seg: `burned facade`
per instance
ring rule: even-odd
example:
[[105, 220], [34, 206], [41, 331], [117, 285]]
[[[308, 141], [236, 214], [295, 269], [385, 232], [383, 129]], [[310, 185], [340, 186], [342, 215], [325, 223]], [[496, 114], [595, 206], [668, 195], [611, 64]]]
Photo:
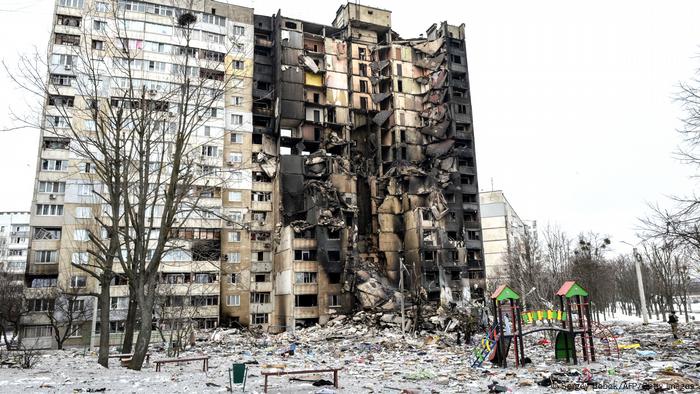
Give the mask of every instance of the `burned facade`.
[[[375, 307], [391, 302], [391, 289], [398, 287], [403, 266], [405, 287], [429, 301], [456, 302], [470, 298], [469, 289], [483, 289], [484, 268], [482, 258], [474, 144], [463, 26], [436, 24], [427, 29], [427, 38], [403, 39], [391, 29], [391, 11], [349, 3], [340, 8], [331, 26], [289, 18], [278, 12], [271, 20], [274, 49], [275, 111], [274, 132], [279, 148], [279, 176], [275, 179], [278, 213], [277, 239], [274, 255], [275, 285], [273, 324], [286, 327], [327, 321], [335, 313], [354, 306]], [[378, 286], [389, 290], [370, 295], [364, 289]], [[268, 34], [269, 28], [260, 26], [261, 33]]]

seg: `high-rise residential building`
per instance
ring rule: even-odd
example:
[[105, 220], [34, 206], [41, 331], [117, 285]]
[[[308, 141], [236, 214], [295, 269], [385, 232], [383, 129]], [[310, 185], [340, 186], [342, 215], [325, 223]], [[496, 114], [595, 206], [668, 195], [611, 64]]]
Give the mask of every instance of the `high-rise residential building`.
[[29, 238], [29, 224], [30, 212], [13, 211], [11, 212], [0, 212], [0, 273], [8, 275], [11, 279], [18, 280], [22, 280], [25, 272], [28, 252]]
[[483, 238], [486, 279], [491, 289], [506, 282], [508, 278], [507, 266], [509, 253], [515, 251], [519, 248], [524, 247], [523, 243], [528, 232], [533, 236], [537, 236], [536, 222], [521, 219], [507, 199], [502, 191], [489, 191], [479, 193], [481, 212], [481, 221]]
[[[139, 72], [139, 83], [157, 95], [159, 87], [181, 68], [170, 59], [182, 55], [223, 63], [210, 70], [184, 70], [200, 76], [225, 70], [229, 85], [224, 98], [212, 110], [192, 143], [200, 147], [207, 172], [231, 174], [221, 185], [201, 184], [195, 192], [213, 214], [171, 234], [186, 246], [165, 256], [158, 289], [167, 289], [167, 301], [162, 308], [197, 305], [201, 308], [189, 319], [204, 328], [219, 325], [262, 325], [273, 332], [323, 322], [356, 306], [355, 287], [370, 275], [390, 286], [398, 286], [401, 275], [408, 290], [423, 288], [429, 301], [460, 302], [471, 297], [470, 289], [483, 288], [484, 274], [474, 142], [464, 25], [433, 24], [418, 38], [405, 39], [392, 29], [391, 11], [352, 3], [341, 6], [329, 26], [284, 16], [281, 11], [271, 16], [254, 15], [252, 9], [215, 1], [57, 0], [51, 44], [50, 82], [60, 85], [60, 96], [47, 98], [45, 113], [52, 126], [59, 127], [68, 120], [54, 114], [54, 106], [87, 106], [73, 82], [79, 75], [74, 49], [88, 43], [94, 52], [121, 45], [133, 49], [138, 57], [126, 62]], [[91, 192], [95, 187], [89, 164], [71, 153], [72, 141], [44, 131], [39, 152], [36, 188], [32, 207], [30, 256], [25, 276], [29, 294], [56, 287], [97, 291], [97, 283], [74, 266], [87, 259], [88, 231], [103, 208]], [[113, 281], [110, 328], [119, 342], [128, 303], [128, 283], [120, 275]], [[176, 19], [185, 12], [197, 17], [191, 51], [182, 54]], [[105, 78], [99, 82], [104, 100], [118, 101], [114, 89], [125, 86], [120, 78]], [[92, 317], [70, 341], [84, 344], [101, 323]], [[46, 335], [50, 330], [39, 317], [28, 320], [31, 336]], [[104, 62], [124, 65], [124, 60], [107, 56]], [[216, 262], [202, 249], [216, 250]], [[86, 120], [82, 126], [88, 132], [95, 127]], [[235, 49], [233, 54], [223, 49], [228, 44]]]

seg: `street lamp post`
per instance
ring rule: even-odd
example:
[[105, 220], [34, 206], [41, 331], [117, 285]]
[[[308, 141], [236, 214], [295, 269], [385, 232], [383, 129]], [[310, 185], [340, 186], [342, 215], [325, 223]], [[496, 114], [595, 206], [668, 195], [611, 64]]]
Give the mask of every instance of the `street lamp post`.
[[634, 245], [624, 241], [620, 241], [623, 243], [633, 247], [633, 252], [635, 263], [635, 269], [637, 277], [638, 286], [638, 290], [639, 294], [643, 320], [643, 324], [645, 325], [649, 324], [647, 312], [645, 295], [643, 282], [643, 278], [641, 270], [641, 263], [642, 257], [635, 246], [639, 244], [639, 242]]

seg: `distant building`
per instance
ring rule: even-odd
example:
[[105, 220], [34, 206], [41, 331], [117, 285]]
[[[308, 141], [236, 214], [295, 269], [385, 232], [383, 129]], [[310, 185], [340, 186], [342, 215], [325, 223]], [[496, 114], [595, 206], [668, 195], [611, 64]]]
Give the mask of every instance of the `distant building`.
[[27, 261], [29, 238], [29, 222], [30, 212], [12, 211], [14, 212], [0, 212], [0, 272], [12, 275], [16, 275], [18, 280], [21, 280], [25, 270]]
[[524, 237], [526, 227], [536, 228], [536, 222], [528, 222], [521, 219], [506, 198], [502, 191], [490, 191], [479, 193], [481, 222], [483, 238], [486, 280], [490, 287], [507, 279], [507, 258], [508, 252], [518, 239]]

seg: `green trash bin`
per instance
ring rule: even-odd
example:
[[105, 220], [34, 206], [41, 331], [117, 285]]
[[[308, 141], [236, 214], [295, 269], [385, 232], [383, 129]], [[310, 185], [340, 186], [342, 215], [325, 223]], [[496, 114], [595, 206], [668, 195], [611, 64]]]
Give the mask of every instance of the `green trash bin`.
[[233, 389], [233, 384], [242, 384], [243, 391], [245, 391], [245, 386], [247, 375], [247, 364], [240, 364], [234, 363], [229, 371], [230, 377], [231, 392]]

